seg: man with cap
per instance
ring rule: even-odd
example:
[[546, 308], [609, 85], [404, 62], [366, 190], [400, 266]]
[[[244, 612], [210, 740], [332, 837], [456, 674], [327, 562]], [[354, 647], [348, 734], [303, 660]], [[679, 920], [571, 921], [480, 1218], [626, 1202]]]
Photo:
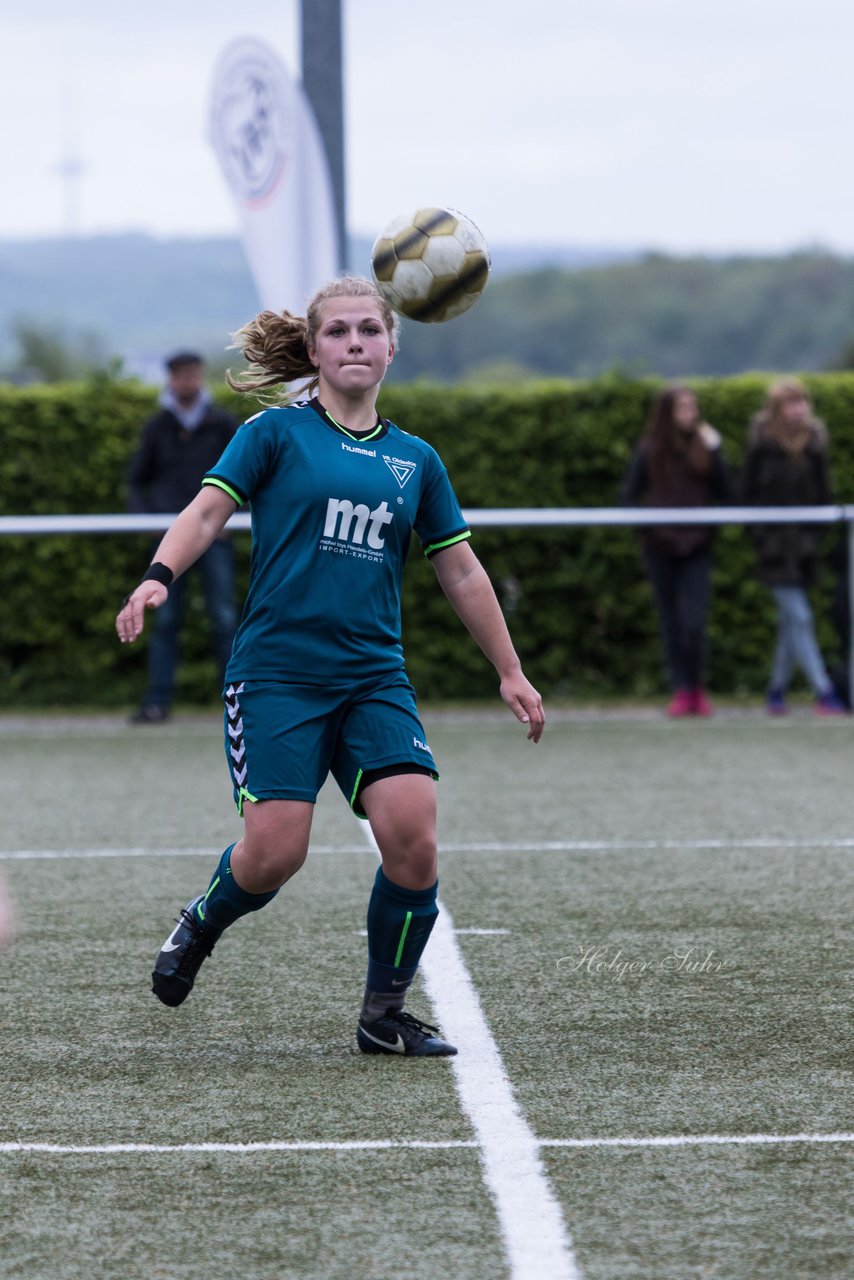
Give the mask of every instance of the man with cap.
[[[128, 507], [131, 512], [174, 513], [181, 511], [199, 491], [202, 478], [217, 461], [236, 430], [237, 423], [230, 415], [216, 407], [203, 383], [203, 357], [191, 351], [178, 351], [166, 361], [168, 383], [160, 398], [160, 410], [143, 425], [139, 446], [131, 461], [128, 473]], [[185, 611], [187, 574], [170, 585], [168, 601], [155, 613], [148, 654], [148, 684], [141, 704], [130, 720], [136, 724], [156, 724], [165, 722], [171, 714], [179, 649], [179, 638]], [[200, 575], [220, 676], [229, 659], [237, 618], [234, 600], [234, 552], [228, 534], [214, 541], [193, 569]]]

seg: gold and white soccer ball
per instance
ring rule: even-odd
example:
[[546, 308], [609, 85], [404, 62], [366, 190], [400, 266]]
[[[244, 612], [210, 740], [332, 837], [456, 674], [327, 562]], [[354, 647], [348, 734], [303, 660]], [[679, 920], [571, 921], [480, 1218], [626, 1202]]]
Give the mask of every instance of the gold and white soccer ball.
[[411, 319], [428, 323], [445, 321], [461, 314], [475, 303], [485, 288], [490, 268], [489, 248], [479, 228], [466, 216], [453, 209], [427, 207], [395, 218], [378, 237], [372, 249], [371, 260], [374, 280], [380, 292], [394, 310]]

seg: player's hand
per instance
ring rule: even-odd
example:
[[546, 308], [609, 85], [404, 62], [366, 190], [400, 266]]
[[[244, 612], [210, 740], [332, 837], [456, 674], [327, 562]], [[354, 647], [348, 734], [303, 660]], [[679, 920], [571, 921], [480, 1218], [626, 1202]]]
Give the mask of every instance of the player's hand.
[[132, 592], [118, 614], [116, 620], [116, 629], [121, 643], [131, 643], [137, 639], [143, 630], [145, 608], [160, 608], [168, 597], [168, 587], [154, 580], [145, 580]]
[[545, 716], [541, 696], [520, 671], [502, 681], [500, 687], [501, 697], [521, 722], [529, 725], [527, 737], [535, 743], [539, 742], [545, 725]]

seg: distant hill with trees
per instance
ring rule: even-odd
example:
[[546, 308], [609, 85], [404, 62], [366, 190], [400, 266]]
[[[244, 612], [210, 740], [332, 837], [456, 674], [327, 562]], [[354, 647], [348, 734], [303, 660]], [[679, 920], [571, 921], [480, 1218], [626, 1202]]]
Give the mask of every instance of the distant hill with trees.
[[[747, 370], [815, 370], [854, 364], [854, 261], [815, 248], [780, 257], [682, 257], [603, 250], [519, 246], [493, 249], [494, 275], [481, 302], [468, 314], [441, 326], [406, 324], [391, 380], [510, 381], [528, 375], [587, 377], [608, 370], [676, 376], [733, 374]], [[238, 239], [160, 240], [137, 234], [86, 239], [0, 242], [0, 374], [21, 381], [28, 376], [59, 377], [119, 361], [128, 373], [156, 379], [163, 353], [183, 344], [197, 347], [224, 368], [229, 333], [258, 311], [258, 302]], [[369, 241], [355, 241], [350, 252], [356, 271], [369, 271]]]
[[574, 270], [540, 270], [493, 281], [474, 311], [447, 325], [433, 326], [403, 342], [396, 369], [397, 377], [504, 378], [527, 372], [554, 376], [589, 377], [608, 369], [668, 376], [733, 374], [749, 370], [816, 370], [847, 363], [854, 331], [854, 261], [816, 252], [776, 258], [677, 258], [651, 254], [635, 261]]

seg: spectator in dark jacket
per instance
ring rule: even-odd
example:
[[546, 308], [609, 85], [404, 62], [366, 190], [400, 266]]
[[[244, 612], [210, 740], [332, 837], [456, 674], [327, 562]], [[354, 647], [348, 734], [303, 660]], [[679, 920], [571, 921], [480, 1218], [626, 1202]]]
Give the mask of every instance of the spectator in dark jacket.
[[[786, 712], [786, 692], [795, 668], [800, 666], [815, 693], [817, 714], [844, 714], [846, 709], [836, 694], [817, 643], [807, 589], [815, 582], [820, 556], [820, 526], [794, 523], [753, 526], [760, 580], [772, 590], [777, 607], [777, 635], [767, 700], [769, 714], [780, 715]], [[761, 506], [813, 506], [831, 502], [828, 468], [828, 436], [824, 424], [814, 416], [807, 389], [796, 379], [781, 379], [770, 387], [765, 405], [750, 424], [743, 478], [744, 502]]]
[[835, 585], [832, 609], [832, 618], [838, 643], [838, 651], [836, 660], [831, 667], [831, 676], [835, 690], [841, 701], [848, 710], [852, 710], [851, 665], [851, 615], [850, 560], [848, 544], [849, 529], [847, 525], [842, 527], [841, 536], [827, 561], [835, 575]]
[[[642, 533], [646, 566], [658, 608], [665, 661], [672, 694], [667, 713], [672, 717], [712, 715], [712, 707], [704, 687], [707, 618], [709, 605], [714, 527], [701, 525], [643, 526]], [[718, 431], [702, 420], [696, 396], [688, 387], [675, 385], [665, 388], [656, 398], [644, 435], [635, 452], [624, 487], [624, 502], [655, 507], [700, 507], [725, 503], [729, 497], [729, 483]]]
[[[233, 417], [215, 407], [203, 383], [203, 360], [193, 352], [179, 352], [167, 360], [168, 384], [160, 399], [160, 410], [143, 426], [140, 443], [128, 470], [128, 507], [131, 512], [177, 513], [197, 495], [203, 475], [214, 465], [237, 429]], [[173, 583], [167, 603], [155, 614], [148, 654], [148, 682], [141, 706], [132, 717], [132, 723], [163, 723], [171, 713], [186, 597], [186, 574]], [[229, 658], [236, 625], [233, 545], [228, 534], [214, 541], [195, 566], [201, 578], [217, 662], [221, 675]]]

